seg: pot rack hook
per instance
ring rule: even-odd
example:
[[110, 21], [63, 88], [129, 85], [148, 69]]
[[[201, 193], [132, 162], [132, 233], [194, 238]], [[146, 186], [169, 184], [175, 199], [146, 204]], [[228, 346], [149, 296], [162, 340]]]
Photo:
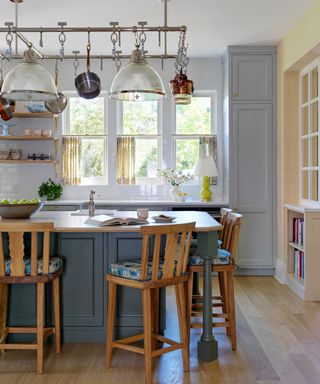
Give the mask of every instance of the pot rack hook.
[[11, 30], [14, 24], [13, 22], [6, 22], [3, 24], [8, 27], [8, 31], [6, 35], [6, 39], [7, 47], [5, 53], [5, 55], [8, 61], [11, 61], [12, 57], [12, 47], [13, 35], [12, 30]]
[[112, 58], [115, 62], [116, 56], [116, 44], [118, 40], [118, 34], [116, 32], [116, 26], [120, 24], [117, 22], [111, 22], [109, 23], [113, 28], [113, 30], [110, 36], [111, 42], [113, 46], [112, 51]]
[[57, 58], [56, 57], [55, 64], [55, 84], [57, 88], [58, 85], [58, 63], [59, 59]]
[[100, 59], [100, 71], [103, 71], [103, 57], [101, 54]]
[[123, 51], [119, 50], [117, 51], [116, 52], [116, 58], [115, 62], [116, 68], [118, 73], [121, 67], [121, 64], [120, 55], [122, 52]]
[[43, 34], [42, 27], [40, 27], [40, 31], [39, 46], [42, 47], [43, 47]]
[[68, 24], [65, 22], [58, 22], [57, 25], [61, 27], [61, 31], [58, 38], [59, 41], [61, 46], [59, 53], [60, 53], [60, 60], [63, 61], [64, 57], [64, 45], [66, 40], [66, 36], [63, 28]]
[[90, 27], [88, 27], [88, 38], [87, 49], [91, 50], [89, 49], [91, 49], [90, 34], [91, 30], [90, 32]]
[[75, 57], [74, 58], [73, 64], [74, 70], [74, 74], [76, 78], [77, 76], [77, 70], [79, 66], [78, 54], [81, 52], [79, 50], [75, 50], [71, 52], [73, 53]]

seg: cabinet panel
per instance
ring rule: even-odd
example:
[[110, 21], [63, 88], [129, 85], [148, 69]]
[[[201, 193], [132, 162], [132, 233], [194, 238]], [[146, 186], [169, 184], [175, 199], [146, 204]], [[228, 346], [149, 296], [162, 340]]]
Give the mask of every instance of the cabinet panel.
[[273, 109], [271, 104], [234, 104], [232, 107], [233, 118], [232, 145], [232, 154], [233, 162], [231, 166], [232, 170], [232, 188], [231, 192], [233, 199], [233, 204], [240, 210], [245, 211], [249, 209], [262, 210], [266, 211], [271, 208], [270, 201], [272, 198], [272, 167], [273, 163], [272, 152], [272, 147]]
[[273, 55], [269, 54], [247, 54], [249, 55], [241, 54], [240, 55], [232, 54], [232, 92], [231, 96], [234, 101], [248, 101], [250, 100], [255, 101], [260, 100], [264, 101], [273, 99]]
[[270, 224], [270, 214], [263, 212], [240, 212], [243, 216], [243, 222], [241, 230], [237, 260], [237, 266], [245, 268], [273, 267], [272, 235], [272, 228]]
[[81, 326], [87, 327], [96, 326], [103, 326], [104, 290], [103, 251], [102, 238], [102, 234], [66, 233], [59, 233], [57, 236], [57, 254], [63, 258], [64, 266], [64, 271], [61, 281], [61, 289], [62, 295], [61, 299], [62, 313], [62, 327]]

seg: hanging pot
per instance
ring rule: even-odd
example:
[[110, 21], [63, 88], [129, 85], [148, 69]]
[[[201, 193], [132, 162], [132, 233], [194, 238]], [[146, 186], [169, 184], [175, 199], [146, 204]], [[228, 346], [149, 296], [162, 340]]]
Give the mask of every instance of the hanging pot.
[[[67, 97], [62, 93], [58, 92], [58, 96], [57, 99], [48, 101], [45, 102], [45, 106], [48, 111], [54, 114], [58, 114], [63, 112], [65, 109], [67, 105]], [[55, 84], [57, 88], [58, 86], [58, 67], [57, 65], [58, 61], [56, 61], [55, 74]]]
[[101, 90], [101, 84], [100, 79], [98, 75], [90, 71], [90, 50], [91, 48], [89, 43], [87, 46], [87, 71], [82, 73], [76, 77], [75, 82], [75, 86], [80, 97], [87, 99], [92, 99], [96, 97], [100, 94]]
[[[3, 98], [0, 95], [0, 118], [5, 121], [7, 121], [11, 119], [13, 117], [12, 108], [9, 101], [7, 99]], [[0, 91], [3, 83], [3, 65], [2, 60], [1, 58], [0, 77]]]

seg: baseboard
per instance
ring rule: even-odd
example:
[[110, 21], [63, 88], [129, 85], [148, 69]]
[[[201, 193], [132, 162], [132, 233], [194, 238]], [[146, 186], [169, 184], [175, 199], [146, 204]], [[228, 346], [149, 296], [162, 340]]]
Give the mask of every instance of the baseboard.
[[255, 267], [249, 268], [245, 267], [245, 268], [238, 267], [235, 271], [234, 275], [238, 275], [239, 276], [244, 275], [248, 275], [248, 276], [252, 275], [253, 276], [270, 276], [274, 275], [274, 268], [272, 267], [264, 267], [266, 268], [259, 267]]
[[287, 282], [286, 263], [283, 261], [279, 259], [277, 259], [274, 273], [274, 277], [282, 284], [286, 284]]

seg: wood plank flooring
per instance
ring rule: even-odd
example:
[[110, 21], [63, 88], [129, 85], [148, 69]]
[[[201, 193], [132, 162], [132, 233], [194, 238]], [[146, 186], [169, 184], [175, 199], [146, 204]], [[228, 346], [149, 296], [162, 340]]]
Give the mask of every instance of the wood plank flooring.
[[[154, 360], [153, 379], [154, 383], [173, 384], [177, 383], [252, 384], [319, 384], [320, 380], [320, 302], [303, 302], [294, 293], [271, 277], [240, 276], [235, 278], [237, 312], [238, 352], [231, 352], [230, 342], [223, 329], [214, 332], [219, 344], [219, 360], [209, 363], [197, 362], [197, 342], [201, 334], [201, 330], [193, 329], [191, 339], [190, 373], [184, 373], [182, 369], [182, 360], [180, 350]], [[142, 356], [119, 350], [113, 353], [112, 366], [109, 370], [105, 370], [105, 348], [103, 343], [93, 343], [73, 344], [63, 344], [61, 355], [55, 355], [53, 345], [45, 348], [45, 374], [37, 376], [35, 372], [36, 364], [36, 354], [30, 351], [9, 351], [0, 355], [0, 384], [122, 384], [126, 383], [135, 384], [144, 383], [144, 361]], [[178, 337], [178, 325], [174, 301], [173, 291], [169, 289], [167, 299], [167, 337]], [[214, 277], [213, 285], [217, 288], [217, 281]]]

